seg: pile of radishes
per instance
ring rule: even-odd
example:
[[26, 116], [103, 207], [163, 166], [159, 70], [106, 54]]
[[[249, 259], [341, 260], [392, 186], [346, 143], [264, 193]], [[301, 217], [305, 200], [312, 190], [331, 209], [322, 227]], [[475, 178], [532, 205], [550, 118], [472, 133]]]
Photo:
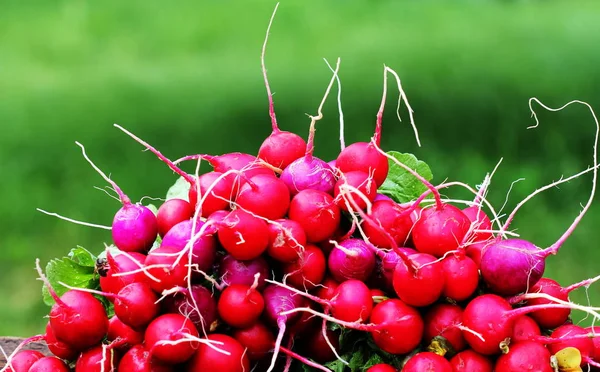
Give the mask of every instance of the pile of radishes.
[[[569, 292], [596, 282], [596, 278], [565, 287], [544, 275], [545, 259], [558, 251], [590, 206], [595, 193], [597, 170], [595, 145], [593, 167], [532, 194], [593, 170], [593, 186], [589, 201], [567, 231], [550, 248], [540, 249], [507, 229], [516, 212], [530, 197], [519, 204], [503, 223], [486, 197], [490, 187], [491, 175], [476, 190], [458, 181], [432, 185], [429, 178], [401, 160], [408, 157], [380, 149], [384, 97], [372, 141], [343, 145], [337, 158], [329, 162], [314, 156], [315, 124], [323, 114], [311, 116], [308, 140], [278, 128], [268, 86], [273, 131], [254, 154], [188, 155], [174, 162], [122, 127], [115, 125], [160, 158], [180, 179], [156, 211], [132, 201], [90, 160], [80, 144], [84, 156], [114, 189], [122, 204], [110, 226], [113, 244], [100, 254], [96, 267], [98, 288], [78, 288], [63, 282], [53, 286], [37, 264], [38, 272], [54, 301], [45, 333], [24, 342], [44, 340], [54, 357], [27, 350], [14, 351], [5, 370], [17, 372], [29, 371], [218, 372], [313, 370], [388, 372], [466, 371], [572, 371], [600, 367], [600, 340], [595, 338], [594, 327], [584, 328], [570, 321], [571, 311], [582, 311], [597, 320], [597, 308], [570, 303]], [[474, 194], [470, 201], [442, 199], [440, 189], [464, 187]], [[398, 178], [420, 185], [402, 201], [384, 183], [403, 189]], [[196, 171], [190, 174], [178, 167], [183, 161], [196, 161]], [[208, 162], [213, 170], [199, 172], [201, 162]]]

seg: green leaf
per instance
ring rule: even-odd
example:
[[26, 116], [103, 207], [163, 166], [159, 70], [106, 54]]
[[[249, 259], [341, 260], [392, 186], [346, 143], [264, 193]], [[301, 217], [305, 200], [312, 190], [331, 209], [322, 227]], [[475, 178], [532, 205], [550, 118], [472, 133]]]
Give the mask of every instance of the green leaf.
[[81, 246], [77, 246], [77, 248], [72, 249], [68, 256], [72, 260], [82, 266], [89, 267], [95, 267], [96, 263], [97, 257], [87, 250]]
[[375, 353], [373, 353], [365, 363], [361, 365], [361, 371], [365, 371], [371, 367], [377, 364], [383, 363], [387, 363], [386, 362], [379, 354]]
[[188, 192], [189, 194], [190, 184], [181, 176], [168, 190], [166, 198], [167, 200], [177, 198], [189, 201]]
[[[428, 189], [413, 175], [390, 159], [388, 159], [389, 165], [388, 177], [377, 191], [390, 197], [398, 203], [403, 203], [415, 200], [424, 192]], [[387, 153], [415, 171], [424, 178], [429, 181], [433, 180], [433, 175], [428, 165], [424, 162], [417, 159], [413, 154], [391, 151]]]

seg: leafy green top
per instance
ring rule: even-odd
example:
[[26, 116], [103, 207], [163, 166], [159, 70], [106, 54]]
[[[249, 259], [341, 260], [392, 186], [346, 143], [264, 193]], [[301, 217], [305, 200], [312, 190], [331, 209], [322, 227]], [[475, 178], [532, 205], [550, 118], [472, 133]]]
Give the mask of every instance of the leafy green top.
[[[403, 203], [412, 201], [416, 199], [423, 193], [427, 191], [427, 187], [409, 172], [395, 163], [392, 159], [388, 159], [389, 165], [389, 170], [387, 178], [378, 191], [378, 192], [388, 196], [399, 203]], [[413, 154], [391, 151], [387, 153], [416, 172], [430, 182], [433, 178], [433, 175], [428, 165], [424, 162], [417, 159]]]

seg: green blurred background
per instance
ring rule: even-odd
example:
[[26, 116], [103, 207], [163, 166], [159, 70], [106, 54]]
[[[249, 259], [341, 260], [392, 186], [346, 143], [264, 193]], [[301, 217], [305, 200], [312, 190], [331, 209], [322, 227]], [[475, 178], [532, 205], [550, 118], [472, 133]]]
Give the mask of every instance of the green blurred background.
[[[176, 177], [151, 154], [111, 125], [119, 122], [172, 158], [192, 153], [256, 152], [262, 140], [271, 132], [259, 58], [265, 31], [274, 1], [62, 1], [2, 1], [0, 13], [0, 196], [0, 299], [0, 335], [24, 336], [42, 332], [47, 308], [43, 304], [34, 266], [36, 256], [45, 264], [50, 258], [64, 255], [78, 244], [98, 253], [111, 238], [108, 232], [79, 226], [37, 212], [36, 206], [84, 221], [109, 224], [119, 204], [92, 186], [106, 186], [86, 162], [73, 141], [82, 141], [91, 157], [136, 201], [144, 196], [163, 197]], [[561, 113], [540, 112], [541, 127], [526, 131], [533, 122], [526, 102], [534, 95], [552, 107], [580, 98], [600, 109], [600, 3], [596, 1], [327, 1], [282, 1], [272, 31], [266, 58], [280, 127], [306, 136], [309, 120], [305, 114], [315, 112], [331, 74], [322, 59], [342, 58], [341, 73], [347, 142], [369, 139], [381, 96], [383, 63], [400, 73], [424, 144], [418, 149], [407, 119], [400, 123], [394, 115], [397, 93], [391, 88], [384, 123], [383, 148], [415, 153], [431, 166], [437, 183], [447, 178], [475, 185], [504, 157], [490, 190], [490, 199], [499, 209], [513, 180], [526, 178], [515, 186], [507, 203], [506, 212], [535, 188], [591, 165], [594, 123], [585, 107], [573, 106]], [[587, 199], [591, 183], [589, 175], [534, 198], [518, 215], [512, 227], [543, 248], [561, 236]], [[547, 274], [567, 284], [600, 274], [597, 227], [600, 222], [600, 205], [595, 203], [558, 256], [549, 258]], [[316, 154], [329, 161], [339, 151], [337, 106], [333, 94], [324, 109], [325, 118], [317, 125]], [[600, 306], [600, 283], [588, 291], [593, 303]], [[571, 297], [578, 302], [587, 302], [584, 290]]]

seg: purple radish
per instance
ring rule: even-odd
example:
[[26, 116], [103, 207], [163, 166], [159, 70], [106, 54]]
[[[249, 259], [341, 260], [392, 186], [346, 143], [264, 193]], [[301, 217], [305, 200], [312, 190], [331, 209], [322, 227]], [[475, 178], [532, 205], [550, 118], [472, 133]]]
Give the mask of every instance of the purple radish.
[[365, 281], [370, 277], [374, 270], [375, 266], [375, 248], [368, 243], [360, 239], [346, 239], [337, 245], [331, 252], [328, 258], [328, 266], [330, 273], [335, 280], [339, 282], [349, 279], [355, 279]]
[[[191, 246], [192, 254], [192, 264], [198, 265], [197, 269], [206, 272], [211, 268], [215, 260], [216, 256], [217, 240], [215, 236], [211, 234], [211, 229], [207, 226], [202, 230], [205, 223], [199, 220], [196, 221], [195, 228], [192, 232], [194, 223], [193, 220], [187, 220], [179, 223], [172, 227], [164, 237], [161, 243], [161, 247], [168, 247], [183, 250], [189, 242], [191, 237], [194, 237], [203, 231], [201, 235], [195, 240]], [[195, 273], [194, 277], [200, 277], [198, 273]]]

